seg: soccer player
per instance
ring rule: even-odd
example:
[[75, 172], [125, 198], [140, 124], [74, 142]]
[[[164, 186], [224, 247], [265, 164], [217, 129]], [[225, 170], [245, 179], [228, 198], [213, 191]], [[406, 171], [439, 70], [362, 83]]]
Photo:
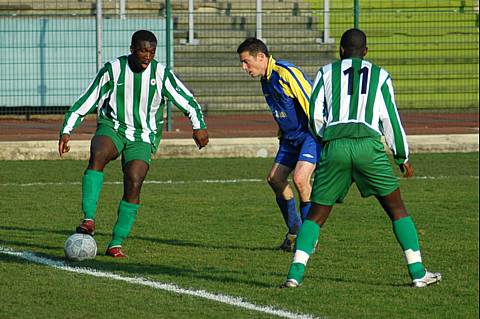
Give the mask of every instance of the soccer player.
[[[279, 248], [285, 251], [292, 251], [298, 231], [310, 208], [310, 199], [311, 187], [310, 180], [318, 159], [321, 148], [309, 130], [308, 123], [308, 103], [311, 92], [311, 82], [301, 69], [286, 61], [275, 60], [270, 54], [267, 47], [261, 40], [254, 38], [247, 38], [237, 49], [243, 70], [247, 72], [252, 78], [260, 77], [263, 94], [277, 124], [279, 128], [279, 148], [273, 165], [266, 179], [276, 195], [276, 200], [288, 229], [285, 239]], [[298, 193], [300, 201], [300, 218], [297, 210], [294, 195], [287, 179], [293, 170], [293, 182]]]
[[408, 161], [408, 145], [395, 103], [393, 86], [391, 77], [385, 70], [363, 59], [367, 52], [366, 35], [358, 29], [350, 29], [342, 35], [340, 45], [340, 60], [320, 68], [314, 83], [310, 104], [310, 125], [318, 139], [322, 141], [324, 149], [314, 177], [312, 192], [312, 207], [298, 235], [293, 260], [283, 287], [298, 287], [302, 282], [307, 262], [315, 247], [321, 230], [331, 211], [334, 204], [342, 202], [354, 181], [363, 197], [374, 195], [392, 221], [393, 231], [404, 253], [413, 287], [423, 287], [441, 280], [441, 274], [426, 271], [422, 261], [416, 228], [404, 205], [397, 180], [384, 150], [381, 135], [385, 137], [386, 142], [392, 151], [394, 159], [407, 179], [413, 175], [413, 167]]
[[76, 232], [94, 235], [97, 205], [104, 178], [103, 168], [111, 161], [122, 155], [122, 166], [124, 177], [124, 187], [123, 196], [118, 207], [116, 224], [114, 225], [112, 239], [107, 248], [106, 255], [114, 257], [127, 257], [120, 247], [130, 232], [139, 208], [141, 188], [148, 171], [152, 153], [157, 150], [162, 135], [164, 99], [169, 99], [186, 115], [190, 118], [193, 129], [193, 138], [199, 149], [207, 145], [209, 140], [201, 108], [187, 88], [181, 83], [171, 70], [160, 64], [154, 59], [157, 43], [155, 35], [151, 31], [139, 30], [134, 33], [131, 39], [130, 53], [105, 64], [84, 92], [66, 113], [65, 119], [61, 129], [58, 149], [61, 156], [70, 150], [69, 142], [72, 131], [79, 126], [87, 114], [97, 111], [98, 115], [96, 132], [91, 142], [89, 163], [82, 180], [82, 209], [84, 217]]

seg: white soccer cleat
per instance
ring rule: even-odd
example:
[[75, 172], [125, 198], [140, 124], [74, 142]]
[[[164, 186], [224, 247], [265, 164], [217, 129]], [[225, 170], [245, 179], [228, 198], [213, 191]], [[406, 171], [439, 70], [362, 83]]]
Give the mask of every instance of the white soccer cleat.
[[441, 273], [435, 273], [427, 271], [426, 272], [425, 276], [419, 279], [414, 279], [412, 282], [412, 287], [417, 288], [422, 288], [427, 286], [438, 282], [441, 281], [442, 276]]
[[281, 286], [281, 288], [295, 288], [300, 287], [300, 284], [296, 280], [292, 278], [293, 279], [287, 279]]

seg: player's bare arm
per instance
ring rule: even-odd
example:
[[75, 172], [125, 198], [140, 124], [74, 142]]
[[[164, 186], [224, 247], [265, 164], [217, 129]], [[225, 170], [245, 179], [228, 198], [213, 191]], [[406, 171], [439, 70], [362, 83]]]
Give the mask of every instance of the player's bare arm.
[[68, 144], [70, 140], [70, 135], [66, 134], [62, 134], [59, 139], [59, 144], [58, 149], [60, 157], [62, 157], [63, 154], [69, 152], [70, 148], [70, 147]]
[[204, 147], [208, 144], [209, 141], [208, 132], [206, 129], [195, 129], [197, 130], [193, 130], [193, 138], [195, 142], [199, 149], [200, 149]]

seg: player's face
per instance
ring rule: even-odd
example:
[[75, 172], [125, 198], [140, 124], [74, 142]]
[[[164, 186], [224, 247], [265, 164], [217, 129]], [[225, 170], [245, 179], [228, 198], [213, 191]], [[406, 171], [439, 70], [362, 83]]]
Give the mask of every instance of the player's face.
[[263, 53], [259, 53], [255, 55], [256, 56], [251, 55], [249, 51], [246, 51], [239, 54], [239, 58], [242, 66], [242, 69], [249, 74], [252, 78], [260, 76], [264, 76], [266, 71], [266, 65], [265, 61], [266, 57]]
[[156, 50], [156, 45], [158, 45], [154, 42], [144, 41], [140, 41], [136, 46], [132, 46], [131, 48], [131, 52], [139, 66], [142, 70], [145, 70], [154, 58]]

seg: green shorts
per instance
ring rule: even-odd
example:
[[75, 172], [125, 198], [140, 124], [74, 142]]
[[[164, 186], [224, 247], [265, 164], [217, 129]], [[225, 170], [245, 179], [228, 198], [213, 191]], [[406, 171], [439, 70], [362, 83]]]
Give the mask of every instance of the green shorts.
[[150, 166], [152, 150], [152, 145], [148, 143], [139, 141], [131, 141], [126, 138], [109, 126], [102, 124], [98, 124], [96, 131], [95, 136], [105, 136], [110, 137], [114, 144], [118, 152], [118, 153], [122, 155], [122, 166], [123, 166], [130, 161], [135, 160], [141, 160], [145, 162]]
[[355, 182], [362, 196], [365, 197], [372, 195], [381, 196], [385, 196], [391, 193], [399, 187], [398, 182], [384, 149], [384, 146], [379, 137], [366, 137], [364, 138], [344, 138], [328, 141], [325, 145], [322, 152], [320, 161], [317, 165], [312, 188], [311, 201], [321, 205], [331, 206], [336, 203], [341, 203], [347, 194], [352, 183]]

